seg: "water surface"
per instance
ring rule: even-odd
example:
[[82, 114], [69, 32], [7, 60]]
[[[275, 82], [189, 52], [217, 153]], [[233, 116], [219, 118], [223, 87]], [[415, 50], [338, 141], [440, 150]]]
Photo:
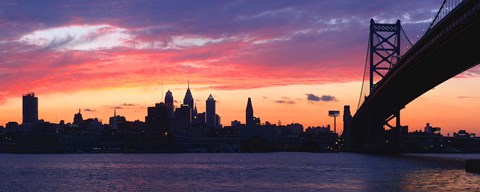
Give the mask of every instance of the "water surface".
[[464, 160], [474, 158], [480, 159], [480, 154], [410, 154], [391, 156], [385, 156], [350, 153], [288, 153], [196, 153], [174, 154], [0, 154], [0, 191], [190, 191], [434, 191], [480, 191], [480, 174], [465, 173], [464, 168]]

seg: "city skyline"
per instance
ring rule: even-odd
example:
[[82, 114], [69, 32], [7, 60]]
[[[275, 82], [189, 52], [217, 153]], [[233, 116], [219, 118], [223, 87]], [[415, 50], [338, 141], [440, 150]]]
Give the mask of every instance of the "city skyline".
[[[106, 122], [115, 109], [130, 121], [144, 118], [149, 105], [162, 101], [166, 91], [171, 89], [177, 108], [181, 104], [186, 87], [190, 87], [199, 111], [205, 111], [205, 101], [211, 93], [217, 102], [217, 114], [222, 115], [222, 125], [234, 120], [244, 121], [245, 100], [251, 96], [255, 107], [255, 114], [262, 118], [262, 122], [300, 123], [307, 126], [333, 125], [333, 120], [326, 113], [330, 110], [342, 110], [344, 105], [350, 105], [352, 114], [356, 111], [360, 89], [367, 42], [369, 18], [391, 23], [399, 19], [411, 40], [415, 42], [434, 16], [440, 5], [437, 1], [415, 1], [387, 2], [393, 6], [387, 7], [381, 3], [373, 3], [342, 1], [344, 3], [305, 1], [292, 1], [249, 4], [245, 2], [138, 2], [134, 4], [124, 3], [101, 2], [88, 9], [92, 2], [85, 1], [80, 3], [52, 2], [9, 3], [1, 5], [4, 30], [1, 42], [3, 63], [0, 67], [0, 84], [4, 88], [0, 93], [0, 125], [13, 121], [22, 122], [21, 95], [34, 91], [39, 98], [38, 118], [57, 123], [61, 120], [70, 121], [80, 107], [85, 118], [97, 117]], [[411, 130], [421, 130], [426, 122], [443, 128], [445, 134], [464, 129], [474, 132], [480, 132], [479, 122], [477, 118], [480, 94], [475, 87], [480, 81], [476, 67], [440, 85], [406, 106], [402, 111], [402, 124], [409, 126]], [[203, 14], [207, 9], [220, 12], [221, 18]], [[51, 15], [42, 12], [55, 7], [58, 11]], [[342, 132], [342, 123], [337, 121], [337, 132]], [[120, 11], [103, 11], [112, 7]], [[281, 113], [284, 111], [297, 111], [297, 113]], [[230, 12], [234, 7], [237, 12]]]

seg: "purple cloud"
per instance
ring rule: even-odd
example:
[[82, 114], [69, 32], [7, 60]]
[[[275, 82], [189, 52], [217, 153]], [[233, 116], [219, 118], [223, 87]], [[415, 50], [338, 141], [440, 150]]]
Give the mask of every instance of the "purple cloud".
[[328, 95], [316, 96], [318, 95], [312, 94], [307, 93], [306, 96], [307, 94], [307, 99], [308, 101], [317, 102], [321, 101], [328, 102], [336, 102], [337, 100], [334, 96]]

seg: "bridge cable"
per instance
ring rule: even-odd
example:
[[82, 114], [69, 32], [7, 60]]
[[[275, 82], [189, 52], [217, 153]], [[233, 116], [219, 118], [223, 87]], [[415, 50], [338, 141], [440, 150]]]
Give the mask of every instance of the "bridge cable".
[[[393, 52], [390, 56], [389, 71], [387, 73], [391, 70], [394, 64], [393, 65], [394, 59], [394, 54]], [[394, 45], [398, 47], [398, 46], [400, 42], [398, 41], [397, 43], [397, 38], [395, 38], [394, 43]], [[397, 55], [397, 59], [398, 60], [399, 58], [398, 57], [400, 57], [400, 55]], [[398, 54], [400, 54], [399, 52]], [[383, 49], [383, 46], [382, 47]]]
[[357, 112], [358, 110], [359, 109], [361, 100], [364, 87], [364, 85], [366, 73], [368, 60], [370, 48], [371, 46], [370, 41], [371, 43], [371, 37], [369, 36], [368, 44], [367, 49], [365, 63], [364, 68], [364, 72], [362, 82], [360, 95], [357, 107]]
[[432, 21], [430, 25], [427, 30], [427, 32], [432, 28], [438, 18], [442, 16], [439, 15], [442, 13], [443, 7], [444, 7], [446, 2], [448, 1], [446, 0], [444, 0], [441, 6], [436, 15]]
[[402, 26], [401, 29], [401, 30], [406, 39], [413, 48], [413, 44], [412, 43], [406, 34]]

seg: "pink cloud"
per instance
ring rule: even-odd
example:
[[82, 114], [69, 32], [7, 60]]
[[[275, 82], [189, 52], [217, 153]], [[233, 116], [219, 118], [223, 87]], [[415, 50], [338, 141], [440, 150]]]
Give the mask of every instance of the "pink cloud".
[[[184, 83], [186, 79], [195, 79], [195, 83], [210, 84], [212, 89], [244, 89], [271, 86], [277, 86], [295, 84], [316, 84], [332, 82], [357, 80], [362, 75], [341, 63], [354, 63], [351, 59], [339, 60], [326, 60], [316, 59], [315, 56], [319, 50], [307, 50], [316, 48], [312, 45], [300, 46], [301, 50], [291, 52], [293, 58], [283, 56], [284, 52], [288, 52], [288, 44], [262, 44], [257, 53], [251, 49], [259, 47], [251, 42], [240, 39], [190, 47], [179, 50], [168, 50], [117, 48], [93, 51], [67, 50], [60, 52], [17, 43], [6, 44], [12, 51], [3, 57], [6, 62], [11, 64], [2, 68], [3, 80], [0, 84], [5, 88], [0, 101], [3, 101], [10, 96], [17, 96], [26, 91], [35, 91], [43, 93], [58, 92], [66, 92], [107, 87], [124, 86], [141, 86], [146, 84], [167, 83]], [[272, 50], [274, 46], [282, 52]]]
[[[197, 83], [210, 85], [209, 89], [223, 89], [230, 90], [298, 84], [319, 84], [337, 82], [359, 81], [362, 77], [368, 33], [368, 21], [371, 16], [379, 15], [383, 18], [391, 19], [393, 14], [379, 13], [381, 6], [364, 6], [351, 2], [341, 5], [333, 3], [311, 3], [305, 2], [297, 4], [282, 3], [258, 4], [253, 5], [240, 3], [217, 4], [211, 8], [219, 11], [226, 17], [212, 17], [198, 9], [182, 9], [174, 11], [168, 8], [177, 7], [172, 3], [155, 4], [143, 3], [142, 12], [130, 8], [129, 3], [114, 3], [102, 2], [90, 10], [80, 5], [71, 5], [67, 3], [38, 6], [62, 8], [52, 16], [48, 15], [34, 19], [29, 11], [11, 13], [26, 27], [0, 17], [0, 25], [7, 29], [6, 37], [0, 44], [0, 48], [5, 51], [0, 56], [3, 63], [0, 67], [0, 85], [4, 89], [0, 93], [0, 103], [11, 97], [16, 97], [24, 92], [31, 91], [46, 93], [59, 92], [71, 92], [88, 89], [122, 86], [139, 86], [163, 83], [173, 84], [182, 83], [189, 79]], [[421, 14], [410, 11], [407, 26], [419, 28], [415, 21], [424, 21], [428, 14]], [[245, 8], [237, 12], [225, 11], [225, 8], [233, 5]], [[472, 69], [466, 76], [479, 75], [478, 70]], [[435, 3], [425, 2], [423, 7], [430, 7]], [[351, 8], [353, 12], [335, 8]], [[16, 41], [28, 36], [30, 40]], [[106, 8], [116, 11], [103, 12]], [[56, 30], [57, 35], [48, 36]], [[41, 32], [45, 32], [47, 36], [40, 36]], [[401, 14], [395, 8], [395, 13]], [[84, 13], [96, 13], [91, 15]]]

